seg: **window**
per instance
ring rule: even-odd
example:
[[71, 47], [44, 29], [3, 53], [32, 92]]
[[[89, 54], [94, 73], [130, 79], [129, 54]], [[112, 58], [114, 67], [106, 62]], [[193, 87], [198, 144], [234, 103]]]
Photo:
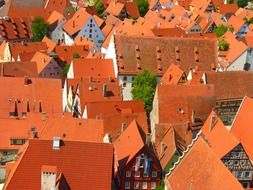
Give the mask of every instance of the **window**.
[[140, 171], [135, 171], [135, 177], [140, 177]]
[[157, 177], [157, 171], [152, 171], [152, 177]]
[[126, 82], [124, 82], [122, 86], [125, 87], [126, 87]]
[[90, 29], [89, 32], [92, 33], [92, 29]]
[[128, 170], [126, 172], [126, 177], [130, 177], [131, 176], [131, 172], [132, 171]]
[[156, 182], [151, 182], [151, 189], [156, 189]]
[[139, 182], [134, 182], [134, 189], [139, 189]]
[[245, 178], [250, 178], [251, 177], [251, 173], [249, 172], [245, 172], [244, 175]]
[[147, 182], [143, 182], [142, 185], [142, 189], [147, 189]]
[[126, 182], [125, 183], [125, 189], [130, 189], [130, 182], [128, 181]]
[[237, 178], [242, 178], [243, 176], [243, 172], [239, 172], [241, 171], [237, 172]]
[[243, 182], [242, 184], [243, 188], [250, 188], [250, 183], [248, 182]]
[[148, 177], [149, 175], [149, 174], [144, 172], [143, 175], [143, 177]]
[[127, 81], [127, 77], [125, 75], [123, 78], [123, 81]]
[[89, 34], [89, 38], [92, 38], [92, 34]]
[[134, 81], [135, 77], [132, 77], [132, 81]]

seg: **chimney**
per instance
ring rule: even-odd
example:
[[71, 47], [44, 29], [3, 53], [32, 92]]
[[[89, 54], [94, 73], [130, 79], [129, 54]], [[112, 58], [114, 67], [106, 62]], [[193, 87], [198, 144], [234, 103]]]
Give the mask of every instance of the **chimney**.
[[109, 133], [106, 133], [103, 139], [103, 142], [106, 143], [112, 143], [112, 141], [111, 137]]
[[42, 112], [42, 118], [41, 116], [42, 121], [46, 121], [47, 117], [46, 116], [46, 112]]
[[29, 83], [29, 80], [27, 75], [25, 75], [24, 78], [24, 84], [26, 87]]
[[106, 97], [107, 95], [107, 85], [105, 84], [103, 84], [103, 90], [102, 88], [103, 92], [103, 96]]
[[61, 142], [60, 137], [53, 137], [53, 148], [52, 146], [53, 150], [59, 150], [60, 148], [60, 140]]
[[56, 183], [57, 175], [56, 177], [57, 173], [57, 167], [55, 166], [42, 165], [41, 172], [41, 190], [57, 189], [55, 187]]
[[93, 78], [91, 77], [93, 76], [89, 76], [89, 83], [91, 83]]
[[146, 145], [150, 145], [151, 141], [151, 134], [149, 133], [146, 134], [146, 140], [145, 138], [146, 142]]
[[121, 128], [121, 132], [125, 132], [124, 131], [126, 128], [126, 124], [124, 123], [122, 123]]

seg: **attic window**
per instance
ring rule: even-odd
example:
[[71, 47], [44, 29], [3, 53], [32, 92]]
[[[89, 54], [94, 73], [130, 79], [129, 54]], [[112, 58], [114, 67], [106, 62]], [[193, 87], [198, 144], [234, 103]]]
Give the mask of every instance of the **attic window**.
[[180, 107], [178, 110], [181, 114], [184, 114], [184, 109]]
[[139, 46], [137, 45], [135, 45], [135, 49], [136, 51], [140, 51]]
[[177, 45], [175, 48], [176, 53], [180, 53], [180, 51]]

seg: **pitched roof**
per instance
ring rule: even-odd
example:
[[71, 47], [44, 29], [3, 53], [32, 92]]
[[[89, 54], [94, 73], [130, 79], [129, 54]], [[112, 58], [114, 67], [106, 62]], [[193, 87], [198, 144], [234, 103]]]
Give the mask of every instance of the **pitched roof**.
[[210, 70], [217, 66], [217, 43], [215, 39], [184, 38], [162, 37], [148, 37], [140, 36], [142, 37], [133, 36], [115, 35], [115, 41], [118, 65], [120, 74], [135, 74], [139, 72], [145, 68], [160, 75], [162, 75], [168, 68], [171, 63], [178, 63], [184, 71], [188, 72], [190, 68], [194, 68], [198, 66], [200, 70]]
[[26, 150], [20, 158], [15, 168], [11, 172], [5, 188], [14, 190], [17, 189], [41, 189], [41, 170], [43, 166], [54, 166], [57, 170], [57, 176], [61, 173], [63, 174], [68, 185], [72, 189], [80, 189], [81, 186], [84, 189], [89, 189], [91, 186], [93, 190], [104, 189], [110, 189], [111, 185], [113, 162], [113, 147], [111, 144], [95, 143], [72, 141], [63, 141], [59, 150], [54, 150], [52, 147], [52, 140], [30, 140]]
[[115, 16], [119, 16], [122, 11], [124, 8], [124, 4], [120, 3], [121, 2], [117, 2], [113, 0], [112, 0], [109, 5], [106, 9], [105, 12], [108, 13], [109, 13]]
[[[219, 99], [225, 99], [242, 98], [245, 96], [253, 97], [253, 86], [252, 88], [253, 73], [249, 72], [241, 71], [228, 71], [226, 72], [206, 72], [206, 78], [207, 84], [213, 84], [215, 87], [215, 96]], [[233, 84], [233, 86], [230, 85]], [[237, 86], [236, 87], [236, 88], [233, 87]]]
[[241, 185], [233, 175], [225, 166], [219, 159], [203, 139], [200, 137], [193, 145], [188, 152], [187, 152], [179, 163], [169, 176], [167, 176], [165, 183], [168, 187], [174, 190], [191, 189], [196, 189], [207, 190], [216, 188], [220, 190], [227, 190], [232, 189], [239, 190], [243, 190]]
[[31, 39], [32, 35], [30, 27], [30, 23], [28, 19], [16, 18], [10, 18], [9, 20], [1, 19], [0, 20], [0, 33], [3, 39], [8, 40], [16, 40], [27, 39]]
[[64, 16], [60, 13], [54, 10], [51, 14], [47, 20], [47, 22], [51, 25], [55, 24], [57, 21], [57, 25], [63, 18], [64, 20]]
[[[4, 88], [0, 97], [0, 117], [9, 117], [9, 113], [14, 111], [14, 107], [17, 107], [17, 113], [20, 118], [23, 112], [45, 112], [48, 114], [57, 114], [62, 113], [62, 100], [61, 80], [55, 79], [26, 78], [12, 77], [0, 77], [0, 86]], [[53, 93], [47, 93], [49, 92], [55, 92]]]
[[197, 85], [190, 86], [184, 85], [159, 85], [157, 89], [158, 96], [154, 98], [158, 98], [158, 111], [159, 123], [172, 123], [192, 121], [192, 115], [194, 111], [194, 117], [199, 119], [203, 122], [207, 118], [213, 107], [215, 102], [214, 86], [210, 85], [211, 86]]
[[47, 37], [45, 36], [42, 40], [42, 42], [45, 42], [47, 46], [47, 51], [48, 53], [54, 51], [55, 47], [56, 47], [56, 43]]
[[10, 48], [12, 56], [16, 61], [18, 56], [18, 55], [22, 53], [35, 53], [37, 51], [46, 52], [47, 50], [47, 46], [45, 42], [29, 42], [27, 43], [12, 43], [10, 44]]
[[170, 84], [177, 85], [179, 83], [183, 76], [187, 77], [186, 76], [186, 75], [184, 71], [180, 69], [179, 65], [174, 64], [172, 63], [167, 70], [161, 79], [160, 82], [161, 85], [166, 85]]
[[53, 58], [48, 56], [49, 55], [40, 52], [36, 52], [31, 60], [31, 61], [36, 63], [37, 69], [38, 74], [40, 74], [48, 65]]
[[212, 112], [209, 116], [205, 123], [201, 129], [202, 133], [203, 133], [206, 140], [211, 148], [220, 159], [233, 149], [236, 146], [240, 143], [226, 128], [223, 123], [215, 112]]
[[66, 24], [64, 24], [63, 28], [68, 34], [72, 36], [73, 35], [80, 31], [80, 30], [84, 25], [87, 21], [88, 19], [91, 15], [88, 14], [85, 10], [86, 9], [80, 8], [73, 16], [72, 18], [68, 20]]
[[39, 135], [41, 139], [45, 139], [49, 140], [53, 139], [54, 136], [60, 137], [64, 140], [78, 141], [87, 142], [103, 142], [104, 132], [104, 127], [103, 122], [102, 120], [90, 119], [73, 118], [71, 115], [67, 115], [63, 117], [53, 118], [49, 117], [44, 123], [45, 126], [42, 131]]
[[56, 45], [55, 52], [58, 56], [58, 58], [62, 61], [67, 63], [69, 65], [73, 58], [73, 56], [75, 53], [79, 54], [80, 58], [86, 58], [89, 52], [89, 45], [85, 44], [87, 45], [77, 45], [69, 46], [63, 45], [57, 46]]
[[36, 64], [33, 62], [28, 62], [18, 61], [16, 62], [4, 62], [0, 63], [0, 76], [13, 77], [22, 77], [26, 76], [33, 77], [38, 77], [38, 74]]
[[[107, 77], [106, 79], [101, 78], [97, 80], [94, 80], [90, 81], [86, 79], [87, 80], [80, 78], [82, 79], [67, 79], [67, 81], [68, 89], [72, 88], [75, 94], [78, 94], [76, 89], [79, 89], [79, 94], [81, 105], [82, 110], [84, 109], [84, 105], [85, 105], [89, 102], [95, 102], [114, 101], [118, 101], [122, 100], [122, 95], [121, 88], [118, 84], [118, 80], [112, 79], [114, 80], [109, 81]], [[105, 90], [105, 94], [103, 93], [103, 89]]]
[[145, 145], [145, 143], [143, 137], [137, 124], [135, 120], [131, 122], [131, 123], [124, 131], [119, 137], [113, 144], [115, 149], [115, 159], [119, 161], [121, 165], [120, 164], [120, 168], [129, 163], [134, 157]]
[[250, 155], [253, 155], [253, 141], [250, 134], [252, 134], [253, 132], [253, 126], [252, 128], [253, 120], [251, 114], [252, 112], [253, 114], [253, 99], [246, 97], [245, 97], [242, 102], [237, 114], [232, 125], [231, 132], [236, 138], [240, 139], [240, 140], [247, 151], [248, 153], [249, 151]]
[[87, 78], [91, 77], [96, 78], [108, 78], [109, 81], [109, 77], [116, 77], [115, 74], [114, 67], [112, 59], [74, 59], [73, 62], [73, 66], [74, 78]]

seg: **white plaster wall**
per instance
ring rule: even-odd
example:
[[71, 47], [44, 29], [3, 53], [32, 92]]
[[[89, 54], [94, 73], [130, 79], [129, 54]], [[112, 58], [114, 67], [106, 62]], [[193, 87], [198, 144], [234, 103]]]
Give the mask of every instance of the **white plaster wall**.
[[238, 70], [243, 71], [244, 69], [244, 64], [246, 63], [247, 53], [247, 49], [245, 52], [232, 63], [228, 66], [226, 70], [229, 71], [234, 71]]
[[65, 78], [64, 87], [62, 93], [62, 98], [63, 110], [64, 112], [67, 105], [67, 81]]
[[[132, 86], [132, 81], [134, 76], [128, 75], [119, 75], [119, 84], [122, 88], [123, 100], [132, 100], [132, 96], [131, 92]], [[124, 82], [126, 84], [124, 88], [123, 86]], [[126, 79], [128, 80], [124, 80], [124, 77], [128, 78]]]
[[61, 43], [64, 39], [64, 33], [63, 28], [62, 28], [65, 23], [66, 23], [66, 19], [64, 19], [66, 18], [62, 19], [58, 25], [51, 33], [51, 38], [57, 45], [59, 40]]
[[69, 70], [67, 74], [67, 78], [69, 79], [73, 79], [74, 77], [73, 64], [73, 60], [70, 65]]
[[113, 61], [114, 69], [115, 73], [115, 77], [119, 76], [118, 75], [118, 69], [117, 60], [115, 46], [114, 39], [114, 35], [112, 35], [112, 36], [109, 43], [108, 47], [105, 54], [105, 58], [108, 59], [112, 59]]

